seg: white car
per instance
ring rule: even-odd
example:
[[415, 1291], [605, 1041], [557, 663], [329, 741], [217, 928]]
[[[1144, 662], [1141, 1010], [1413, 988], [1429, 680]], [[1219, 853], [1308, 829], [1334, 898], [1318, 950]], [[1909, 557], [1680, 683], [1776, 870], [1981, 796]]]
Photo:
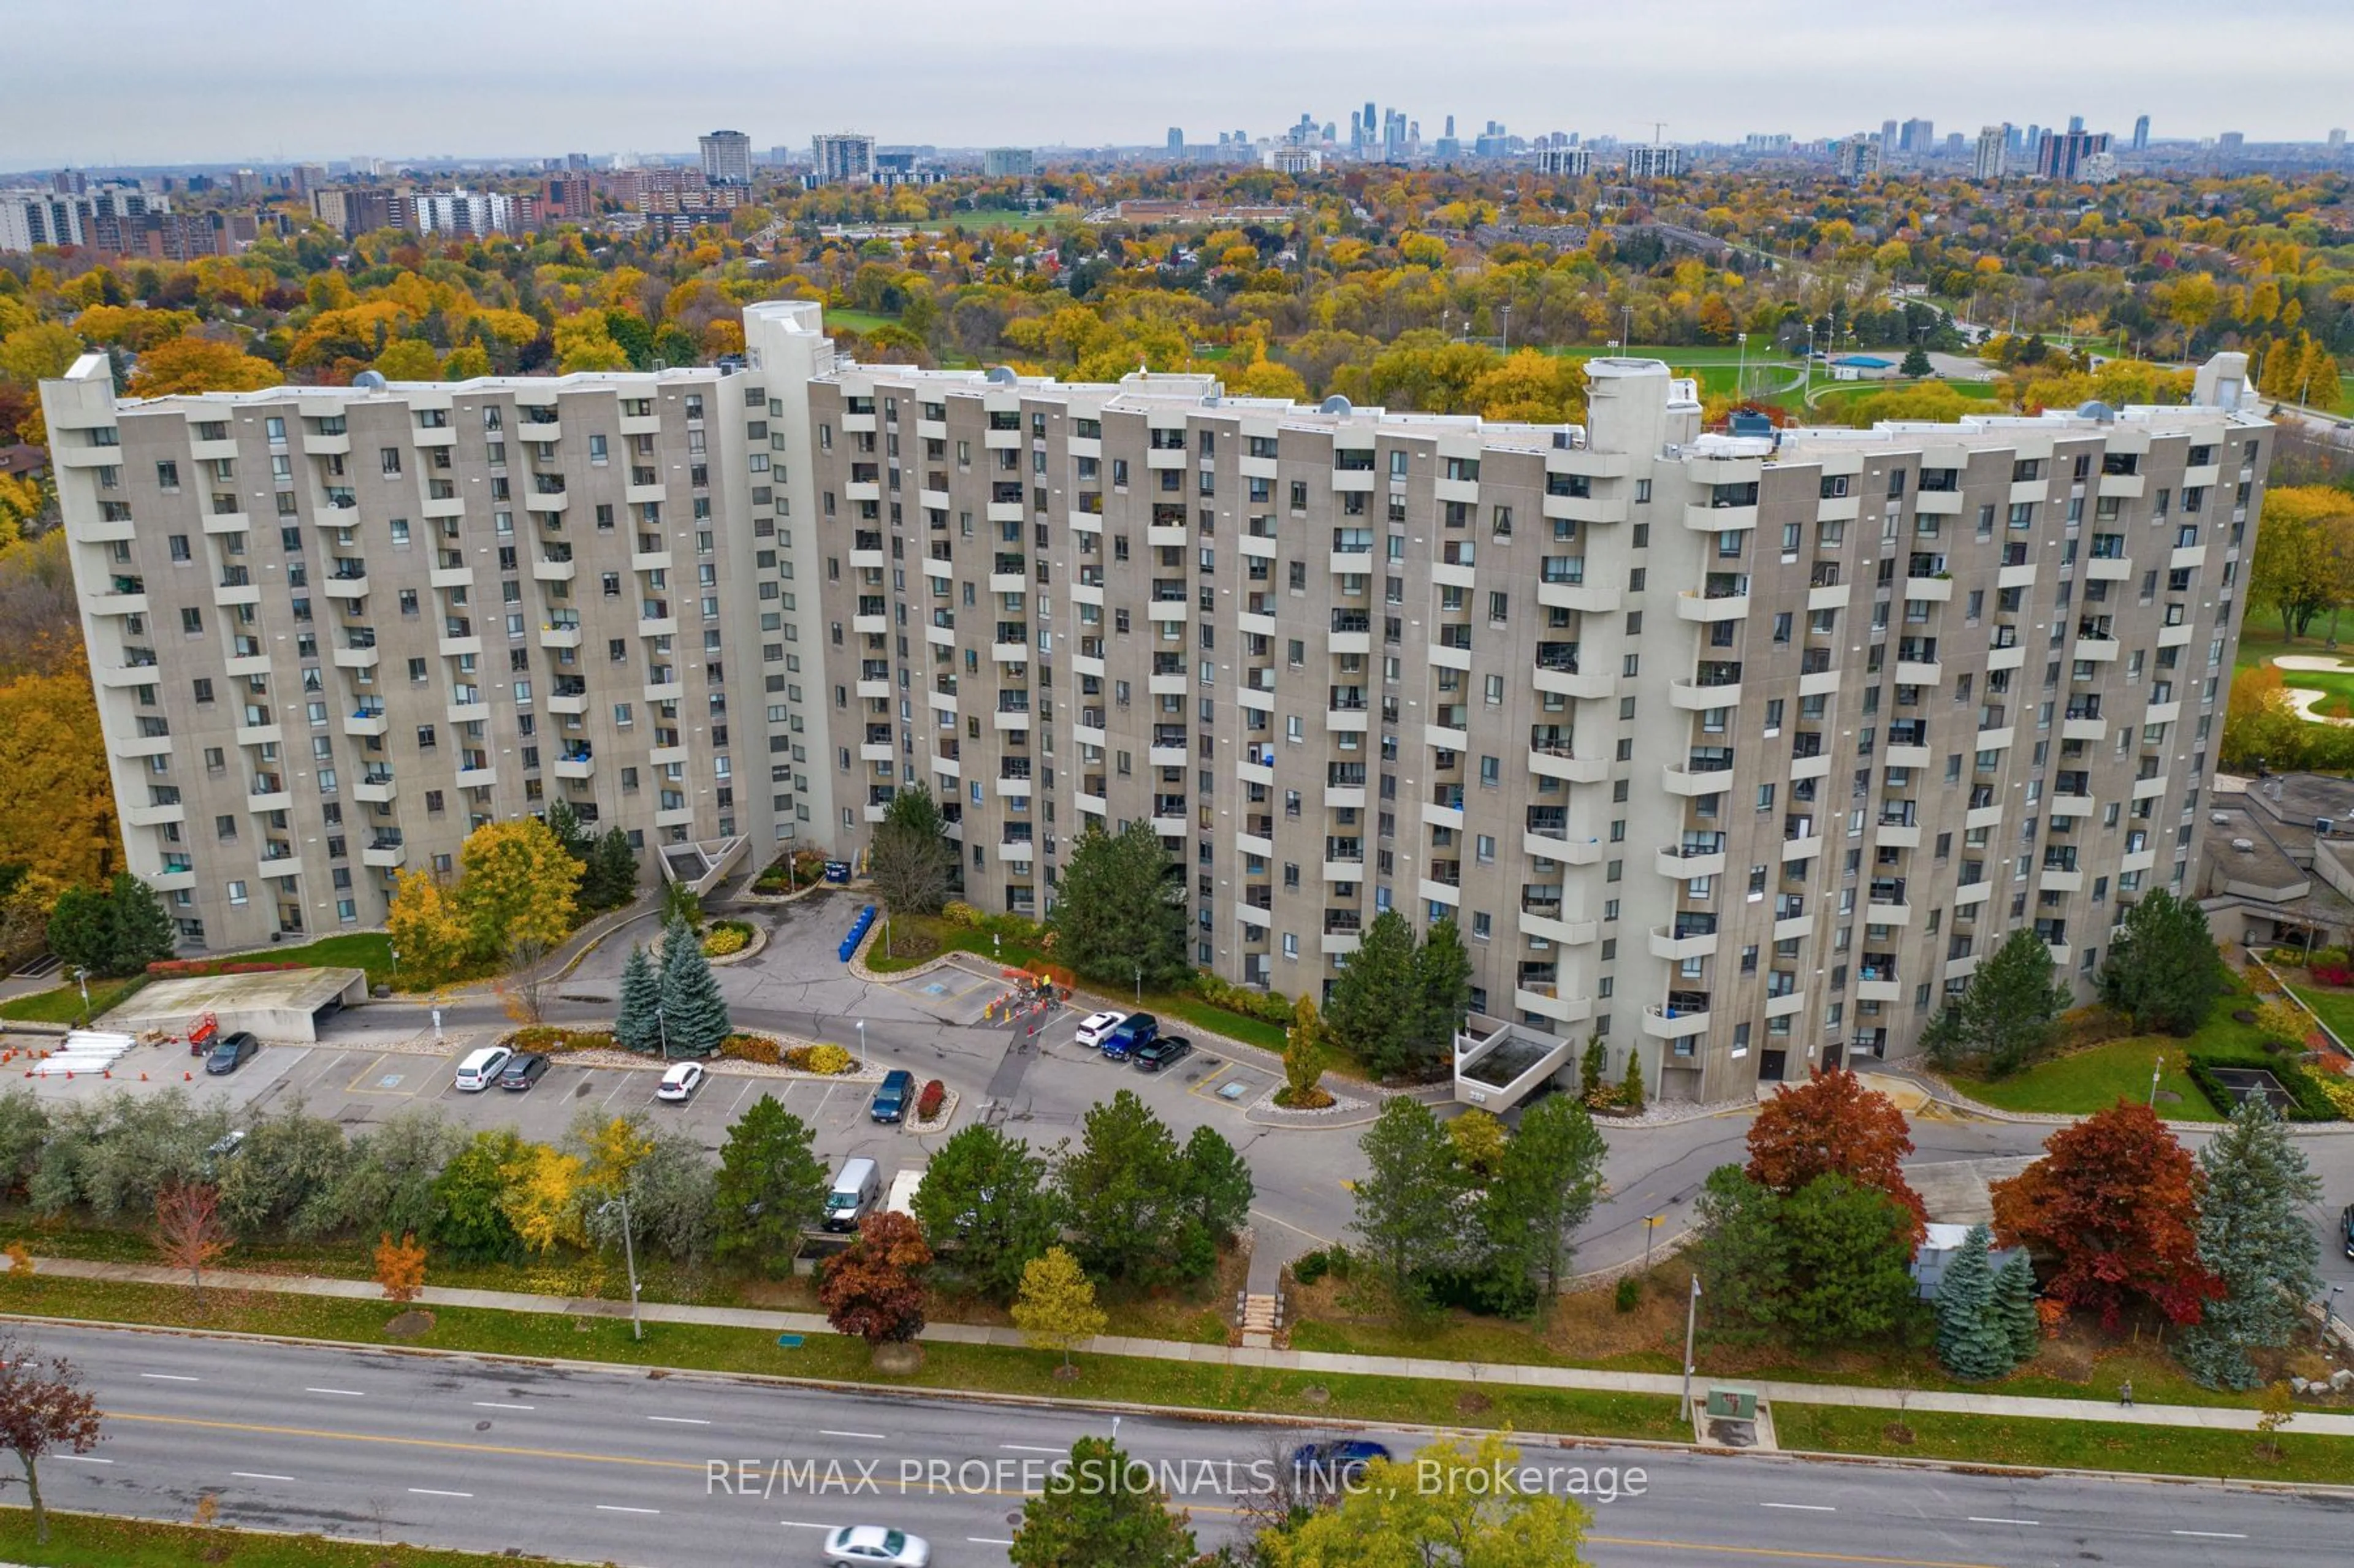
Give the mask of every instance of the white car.
[[1125, 1021], [1127, 1014], [1108, 1011], [1095, 1013], [1087, 1017], [1078, 1025], [1076, 1039], [1079, 1045], [1089, 1048], [1099, 1048], [1104, 1039], [1119, 1024]]
[[665, 1071], [655, 1091], [655, 1097], [662, 1101], [682, 1102], [690, 1098], [699, 1087], [705, 1077], [705, 1069], [699, 1063], [680, 1061]]
[[868, 1525], [836, 1528], [827, 1535], [823, 1560], [833, 1568], [925, 1568], [931, 1559], [928, 1542], [895, 1529]]

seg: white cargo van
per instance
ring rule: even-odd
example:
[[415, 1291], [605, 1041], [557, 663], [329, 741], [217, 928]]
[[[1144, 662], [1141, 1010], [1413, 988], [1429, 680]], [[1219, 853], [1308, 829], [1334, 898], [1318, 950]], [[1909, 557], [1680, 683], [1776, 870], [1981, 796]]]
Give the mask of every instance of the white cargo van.
[[862, 1157], [846, 1161], [834, 1180], [826, 1200], [823, 1222], [824, 1228], [833, 1231], [855, 1231], [861, 1219], [875, 1204], [881, 1192], [878, 1168], [872, 1159]]
[[923, 1181], [927, 1167], [920, 1164], [900, 1170], [895, 1173], [885, 1206], [885, 1212], [914, 1219], [913, 1201]]

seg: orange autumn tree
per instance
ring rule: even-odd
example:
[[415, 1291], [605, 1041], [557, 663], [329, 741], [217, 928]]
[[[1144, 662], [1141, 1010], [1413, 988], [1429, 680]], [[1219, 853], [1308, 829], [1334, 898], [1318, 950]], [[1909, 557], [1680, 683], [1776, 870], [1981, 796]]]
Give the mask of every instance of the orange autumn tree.
[[1804, 1086], [1781, 1087], [1761, 1108], [1746, 1137], [1751, 1157], [1744, 1172], [1751, 1181], [1787, 1197], [1821, 1175], [1834, 1174], [1886, 1194], [1911, 1213], [1917, 1239], [1925, 1222], [1925, 1206], [1902, 1175], [1901, 1161], [1914, 1150], [1905, 1118], [1888, 1096], [1865, 1087], [1851, 1070], [1816, 1070]]
[[390, 1301], [404, 1304], [413, 1301], [422, 1289], [426, 1273], [427, 1250], [411, 1232], [396, 1240], [389, 1233], [383, 1233], [374, 1254], [375, 1277]]
[[2222, 1287], [2199, 1261], [2196, 1226], [2204, 1178], [2190, 1156], [2148, 1107], [2122, 1099], [2109, 1108], [2057, 1131], [2044, 1143], [2048, 1154], [2020, 1175], [1992, 1185], [1995, 1228], [2004, 1245], [2023, 1243], [2059, 1258], [2059, 1269], [2045, 1283], [2045, 1295], [2076, 1309], [2098, 1310], [2104, 1328], [2114, 1331], [2137, 1298], [2151, 1303], [2176, 1325], [2195, 1324]]

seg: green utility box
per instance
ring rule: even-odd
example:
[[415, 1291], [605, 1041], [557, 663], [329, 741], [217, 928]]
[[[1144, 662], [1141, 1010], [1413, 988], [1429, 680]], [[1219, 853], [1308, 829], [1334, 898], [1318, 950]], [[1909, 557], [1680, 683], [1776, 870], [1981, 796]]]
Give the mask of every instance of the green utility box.
[[1712, 1387], [1706, 1393], [1705, 1414], [1708, 1418], [1753, 1421], [1756, 1418], [1757, 1395], [1754, 1390], [1735, 1387]]

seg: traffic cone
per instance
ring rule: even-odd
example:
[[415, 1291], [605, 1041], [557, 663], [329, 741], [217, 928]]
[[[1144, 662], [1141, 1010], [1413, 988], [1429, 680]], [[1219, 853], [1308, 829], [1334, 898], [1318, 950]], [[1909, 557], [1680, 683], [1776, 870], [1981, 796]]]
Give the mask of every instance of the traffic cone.
[[192, 1074], [184, 1069], [184, 1082], [192, 1082]]
[[143, 1071], [140, 1075], [139, 1081], [143, 1083], [148, 1081], [148, 1074]]

